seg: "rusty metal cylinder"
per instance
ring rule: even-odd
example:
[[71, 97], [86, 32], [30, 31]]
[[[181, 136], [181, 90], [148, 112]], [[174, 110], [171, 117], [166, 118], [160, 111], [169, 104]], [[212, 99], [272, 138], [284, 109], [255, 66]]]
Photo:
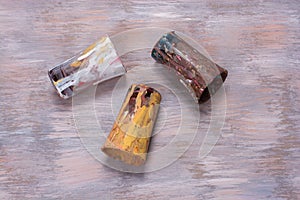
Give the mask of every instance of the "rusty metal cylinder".
[[161, 97], [159, 92], [152, 88], [142, 84], [133, 84], [128, 91], [125, 99], [111, 131], [102, 149], [104, 153], [111, 157], [122, 161], [128, 164], [138, 166], [144, 164], [146, 160], [148, 148], [152, 132], [158, 113]]
[[157, 62], [161, 63], [166, 65], [176, 72], [180, 80], [189, 91], [194, 98], [198, 103], [202, 103], [206, 101], [221, 87], [227, 76], [228, 72], [227, 70], [221, 67], [205, 56], [175, 33], [175, 30], [162, 36], [153, 48], [151, 55]]

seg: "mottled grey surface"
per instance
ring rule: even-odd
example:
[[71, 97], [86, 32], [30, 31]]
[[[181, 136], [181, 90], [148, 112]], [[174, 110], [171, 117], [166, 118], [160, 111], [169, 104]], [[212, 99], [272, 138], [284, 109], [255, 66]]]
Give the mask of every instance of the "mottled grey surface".
[[[299, 66], [300, 42], [300, 4], [298, 0], [282, 1], [265, 1], [261, 0], [247, 1], [232, 0], [196, 1], [129, 1], [61, 1], [57, 0], [41, 1], [28, 0], [20, 1], [14, 0], [8, 1], [0, 0], [0, 75], [0, 199], [22, 199], [26, 198], [43, 199], [200, 199], [300, 199], [300, 179], [300, 78]], [[56, 95], [47, 77], [47, 69], [71, 56], [105, 34], [111, 34], [133, 28], [156, 26], [170, 28], [186, 33], [204, 46], [217, 63], [229, 70], [229, 76], [225, 84], [227, 99], [227, 114], [221, 138], [211, 153], [204, 159], [197, 158], [200, 142], [198, 137], [187, 152], [175, 163], [159, 171], [145, 174], [131, 174], [119, 172], [103, 166], [86, 151], [77, 134], [73, 119], [71, 100], [64, 101]], [[202, 130], [207, 130], [210, 118], [210, 104], [200, 107]], [[124, 62], [129, 66], [139, 65], [146, 54], [137, 54], [124, 57]]]

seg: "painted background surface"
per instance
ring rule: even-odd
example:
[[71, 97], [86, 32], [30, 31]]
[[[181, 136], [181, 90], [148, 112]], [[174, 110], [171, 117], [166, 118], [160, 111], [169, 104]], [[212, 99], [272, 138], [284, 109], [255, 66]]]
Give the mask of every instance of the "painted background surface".
[[[299, 69], [300, 41], [300, 1], [265, 1], [261, 0], [247, 1], [232, 0], [228, 1], [217, 0], [211, 1], [129, 1], [61, 1], [57, 0], [41, 1], [26, 0], [22, 1], [8, 1], [0, 0], [0, 7], [0, 147], [0, 199], [22, 199], [26, 198], [47, 199], [165, 199], [169, 198], [184, 199], [300, 199], [300, 181], [300, 73]], [[175, 163], [161, 170], [151, 173], [137, 175], [119, 172], [106, 167], [94, 159], [85, 149], [77, 135], [72, 113], [72, 105], [70, 100], [64, 101], [56, 95], [47, 77], [47, 70], [51, 67], [81, 50], [105, 34], [114, 34], [128, 29], [151, 26], [171, 28], [185, 33], [204, 46], [214, 60], [230, 72], [225, 84], [227, 100], [227, 114], [221, 137], [212, 152], [205, 159], [198, 159], [199, 142], [195, 141], [189, 150]], [[124, 63], [131, 67], [143, 64], [146, 50], [136, 54], [123, 56]], [[210, 118], [210, 111], [204, 106], [201, 113], [201, 122], [203, 131], [207, 130]]]

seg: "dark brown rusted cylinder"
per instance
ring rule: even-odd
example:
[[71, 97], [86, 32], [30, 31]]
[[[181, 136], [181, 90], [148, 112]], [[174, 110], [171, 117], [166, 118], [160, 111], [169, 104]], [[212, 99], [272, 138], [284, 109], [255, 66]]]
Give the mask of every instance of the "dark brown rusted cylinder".
[[217, 90], [221, 87], [226, 78], [228, 74], [228, 71], [216, 64], [190, 45], [176, 34], [173, 30], [172, 32], [166, 34], [161, 37], [152, 50], [151, 56], [158, 62], [166, 65], [176, 72], [181, 81], [186, 87], [190, 92], [194, 98], [198, 103], [202, 103], [210, 99], [211, 95], [215, 94]]

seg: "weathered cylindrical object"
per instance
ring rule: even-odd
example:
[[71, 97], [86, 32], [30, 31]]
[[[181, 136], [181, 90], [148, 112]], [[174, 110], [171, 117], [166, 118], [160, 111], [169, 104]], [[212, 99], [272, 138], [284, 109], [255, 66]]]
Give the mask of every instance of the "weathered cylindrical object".
[[102, 146], [102, 151], [109, 156], [122, 161], [128, 164], [134, 165], [138, 166], [143, 164], [146, 160], [147, 153], [153, 127], [156, 120], [161, 99], [160, 93], [154, 89], [145, 85], [140, 84], [136, 85], [134, 83], [130, 88], [124, 101], [120, 111], [111, 131], [103, 147]]
[[126, 73], [126, 71], [120, 60], [112, 43], [109, 37], [105, 36], [99, 40], [77, 55], [56, 66], [48, 71], [49, 77], [53, 85], [58, 93], [62, 98], [66, 99], [72, 96], [91, 85], [96, 84], [115, 77], [120, 76]]
[[181, 81], [186, 87], [190, 92], [194, 98], [198, 103], [202, 103], [208, 100], [221, 86], [227, 77], [228, 71], [215, 63], [206, 57], [190, 45], [176, 34], [174, 30], [171, 32], [166, 34], [161, 37], [152, 50], [151, 56], [159, 63], [165, 64], [175, 71], [179, 77]]

